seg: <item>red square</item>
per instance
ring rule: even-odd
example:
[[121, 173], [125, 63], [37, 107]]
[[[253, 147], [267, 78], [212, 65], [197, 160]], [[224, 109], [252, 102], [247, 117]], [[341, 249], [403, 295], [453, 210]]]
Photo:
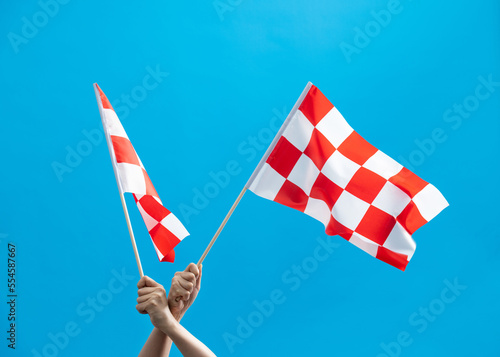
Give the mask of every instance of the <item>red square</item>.
[[278, 193], [275, 198], [274, 201], [297, 210], [304, 212], [308, 201], [308, 197], [301, 188], [291, 182], [287, 180], [283, 185]]
[[283, 177], [287, 178], [290, 173], [302, 154], [303, 153], [299, 150], [284, 137], [282, 136], [277, 143], [275, 147], [269, 156], [266, 162]]
[[106, 96], [98, 85], [96, 84], [97, 87], [100, 95], [102, 106], [105, 109], [109, 109], [113, 110], [113, 109], [109, 101]]
[[412, 198], [425, 187], [428, 183], [422, 179], [406, 168], [403, 168], [400, 172], [389, 179], [389, 181], [406, 193]]
[[404, 271], [408, 263], [408, 256], [406, 255], [394, 252], [380, 245], [377, 252], [376, 258], [389, 264], [403, 271]]
[[308, 145], [303, 153], [306, 155], [313, 161], [317, 168], [321, 170], [326, 162], [334, 152], [335, 148], [325, 136], [319, 131], [315, 128], [312, 133], [312, 135]]
[[396, 223], [396, 218], [377, 208], [371, 205], [370, 207], [359, 224], [355, 231], [365, 237], [380, 245], [384, 243], [391, 232]]
[[334, 107], [332, 103], [321, 93], [317, 87], [313, 85], [305, 97], [300, 106], [299, 109], [308, 119], [315, 127], [330, 110]]
[[345, 189], [350, 193], [366, 202], [371, 204], [377, 196], [388, 180], [363, 167], [361, 167], [354, 175], [347, 185]]
[[138, 201], [146, 213], [154, 219], [159, 222], [160, 222], [171, 212], [162, 205], [155, 199], [149, 195], [145, 195]]
[[412, 235], [416, 230], [428, 222], [423, 218], [414, 202], [412, 200], [401, 213], [400, 213], [396, 220]]
[[354, 232], [340, 223], [332, 216], [331, 216], [328, 224], [326, 228], [326, 234], [329, 235], [333, 236], [334, 235], [338, 235], [342, 237], [347, 240], [349, 240]]
[[320, 173], [315, 182], [312, 188], [310, 193], [310, 197], [324, 201], [332, 211], [334, 205], [342, 193], [343, 189], [327, 178], [324, 174]]
[[129, 139], [119, 136], [113, 136], [112, 134], [111, 139], [117, 163], [127, 163], [136, 165], [140, 166], [140, 162], [138, 157]]
[[169, 262], [173, 263], [175, 260], [175, 252], [173, 248], [172, 250], [165, 255], [164, 256], [162, 260], [161, 258], [161, 262]]
[[144, 169], [142, 169], [144, 176], [146, 188], [146, 195], [150, 195], [159, 198], [159, 197], [149, 177], [147, 173]]
[[163, 255], [167, 255], [180, 241], [176, 236], [162, 225], [158, 223], [149, 233], [156, 247]]
[[338, 150], [345, 156], [351, 160], [359, 164], [362, 165], [379, 150], [369, 143], [356, 132], [354, 130], [344, 141], [339, 147]]

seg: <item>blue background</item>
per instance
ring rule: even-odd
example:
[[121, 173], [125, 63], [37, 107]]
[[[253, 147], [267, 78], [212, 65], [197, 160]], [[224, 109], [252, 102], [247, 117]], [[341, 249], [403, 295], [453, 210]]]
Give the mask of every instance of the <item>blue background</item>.
[[[123, 124], [165, 205], [181, 219], [192, 234], [176, 248], [176, 263], [159, 263], [144, 225], [131, 197], [127, 198], [145, 273], [167, 286], [174, 272], [198, 259], [263, 153], [274, 117], [282, 121], [310, 80], [333, 102], [355, 130], [388, 155], [411, 166], [418, 175], [435, 185], [449, 201], [451, 206], [413, 235], [418, 247], [405, 273], [377, 260], [337, 236], [331, 239], [337, 246], [325, 261], [313, 260], [318, 238], [326, 240], [322, 224], [303, 214], [247, 193], [204, 263], [202, 292], [182, 323], [219, 355], [342, 356], [499, 356], [499, 249], [498, 208], [500, 84], [480, 88], [480, 100], [474, 91], [485, 81], [500, 82], [500, 2], [403, 0], [395, 7], [386, 1], [241, 1], [201, 2], [132, 2], [72, 1], [47, 7], [43, 2], [2, 2], [0, 8], [1, 59], [0, 150], [2, 154], [0, 244], [0, 349], [5, 356], [136, 356], [151, 330], [149, 319], [135, 312], [136, 283], [139, 278], [105, 142], [98, 139], [101, 125], [92, 84], [98, 82], [118, 112]], [[7, 243], [17, 246], [17, 350], [7, 348]], [[268, 300], [275, 289], [282, 295], [267, 317], [259, 313], [253, 302]], [[210, 173], [225, 172], [228, 162], [238, 168], [219, 188]], [[310, 273], [299, 278], [290, 271], [305, 263]], [[207, 187], [212, 197], [200, 202], [195, 200]], [[447, 282], [461, 285], [455, 294], [447, 290]], [[122, 282], [113, 279], [114, 274], [126, 272]], [[94, 134], [93, 143], [87, 140], [83, 130]], [[237, 326], [250, 319], [252, 329]], [[163, 72], [156, 80], [147, 71]], [[252, 150], [250, 137], [260, 137]], [[346, 53], [346, 47], [357, 45], [355, 52]], [[432, 139], [435, 130], [441, 133], [437, 141]], [[420, 308], [432, 311], [425, 318]], [[79, 149], [78, 158], [67, 153]]]

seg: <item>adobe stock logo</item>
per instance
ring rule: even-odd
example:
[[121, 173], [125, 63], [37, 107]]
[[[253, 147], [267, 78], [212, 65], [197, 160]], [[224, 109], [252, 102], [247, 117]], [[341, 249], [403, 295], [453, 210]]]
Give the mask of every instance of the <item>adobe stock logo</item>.
[[197, 216], [210, 205], [211, 201], [217, 197], [231, 182], [231, 180], [239, 175], [243, 172], [244, 161], [249, 163], [259, 158], [258, 154], [266, 149], [271, 142], [287, 116], [287, 111], [285, 106], [281, 112], [275, 108], [272, 111], [274, 115], [266, 126], [260, 129], [257, 133], [250, 135], [237, 146], [236, 150], [239, 155], [238, 159], [232, 159], [227, 162], [223, 170], [215, 172], [211, 170], [208, 174], [210, 179], [201, 188], [195, 187], [192, 189], [193, 195], [189, 203], [181, 203], [178, 207], [179, 211], [183, 218], [183, 222], [187, 224], [191, 223], [192, 216]]
[[19, 53], [20, 46], [28, 44], [30, 40], [37, 36], [40, 30], [49, 24], [50, 19], [55, 17], [59, 13], [60, 5], [67, 5], [71, 0], [45, 0], [47, 1], [40, 0], [38, 3], [40, 10], [36, 12], [29, 18], [25, 16], [21, 17], [22, 25], [20, 34], [13, 32], [8, 32], [7, 37], [15, 54]]
[[238, 6], [244, 1], [242, 0], [216, 0], [211, 4], [213, 4], [215, 11], [216, 11], [221, 22], [224, 21], [224, 13], [229, 12], [227, 11], [233, 12], [236, 8]]
[[492, 73], [486, 76], [480, 75], [477, 78], [477, 83], [473, 91], [471, 87], [470, 94], [461, 99], [445, 110], [442, 116], [442, 120], [447, 126], [441, 125], [436, 127], [430, 132], [428, 136], [420, 139], [415, 139], [414, 142], [416, 149], [412, 150], [407, 156], [399, 156], [398, 161], [407, 168], [412, 171], [426, 162], [427, 158], [431, 156], [438, 150], [439, 146], [444, 144], [449, 138], [451, 133], [460, 129], [479, 109], [483, 103], [493, 97], [494, 93], [500, 88], [500, 81], [494, 81]]
[[383, 29], [388, 27], [392, 21], [395, 15], [399, 14], [405, 9], [399, 0], [389, 0], [387, 3], [386, 8], [378, 11], [372, 10], [370, 13], [372, 19], [369, 21], [361, 28], [357, 26], [353, 28], [355, 34], [352, 43], [342, 41], [339, 46], [348, 64], [352, 62], [352, 56], [355, 54], [360, 54], [362, 50], [369, 46], [374, 38], [380, 35]]
[[256, 300], [252, 301], [251, 311], [247, 314], [236, 317], [236, 327], [232, 332], [226, 331], [221, 335], [230, 353], [233, 354], [238, 346], [244, 344], [266, 321], [270, 319], [276, 310], [287, 301], [287, 294], [298, 291], [308, 279], [315, 274], [324, 262], [325, 262], [336, 252], [340, 245], [334, 242], [335, 237], [330, 236], [316, 238], [317, 244], [310, 254], [302, 259], [298, 264], [294, 264], [288, 267], [281, 275], [282, 288], [276, 288], [269, 292], [266, 299], [260, 301]]
[[56, 357], [68, 347], [71, 341], [83, 332], [87, 326], [91, 324], [96, 318], [107, 306], [111, 304], [115, 297], [120, 294], [128, 287], [130, 283], [136, 280], [135, 275], [128, 275], [124, 267], [119, 271], [114, 268], [111, 272], [112, 277], [108, 281], [106, 287], [101, 289], [95, 294], [90, 295], [76, 307], [76, 313], [81, 321], [75, 320], [68, 321], [60, 331], [52, 331], [47, 334], [48, 341], [41, 349], [31, 348], [32, 357]]
[[444, 287], [441, 291], [438, 297], [434, 298], [430, 302], [419, 307], [418, 310], [409, 315], [408, 320], [409, 325], [415, 328], [415, 332], [411, 332], [406, 330], [400, 332], [393, 341], [386, 343], [382, 343], [378, 346], [384, 351], [376, 356], [378, 357], [398, 357], [402, 355], [403, 348], [408, 347], [413, 344], [415, 340], [413, 336], [424, 333], [429, 327], [433, 323], [437, 320], [437, 318], [445, 312], [448, 306], [456, 301], [468, 287], [460, 283], [456, 277], [451, 281], [447, 279], [443, 280]]

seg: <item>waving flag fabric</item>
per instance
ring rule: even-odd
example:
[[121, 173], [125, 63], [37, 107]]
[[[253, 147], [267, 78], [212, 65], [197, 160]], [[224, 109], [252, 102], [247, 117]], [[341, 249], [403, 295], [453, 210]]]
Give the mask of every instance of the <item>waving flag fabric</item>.
[[257, 195], [303, 212], [323, 223], [328, 235], [339, 235], [371, 255], [404, 271], [417, 246], [411, 236], [417, 229], [429, 221], [449, 204], [437, 189], [370, 144], [351, 128], [339, 112], [315, 86], [309, 84], [277, 136], [247, 185], [249, 189]]
[[167, 209], [163, 205], [148, 175], [109, 101], [96, 83], [102, 105], [101, 110], [106, 137], [110, 142], [110, 148], [113, 164], [116, 168], [118, 184], [121, 192], [127, 192], [132, 193], [149, 233], [160, 261], [173, 262], [175, 257], [174, 248], [179, 242], [189, 234], [180, 221]]

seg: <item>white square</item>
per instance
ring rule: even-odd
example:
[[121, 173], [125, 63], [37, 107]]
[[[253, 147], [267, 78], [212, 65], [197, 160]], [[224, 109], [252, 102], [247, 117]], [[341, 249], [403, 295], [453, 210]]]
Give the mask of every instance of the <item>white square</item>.
[[372, 203], [372, 205], [378, 208], [395, 217], [396, 217], [401, 213], [411, 200], [411, 198], [404, 192], [393, 184], [388, 181], [386, 183], [380, 191], [375, 199]]
[[144, 175], [143, 171], [141, 167], [137, 165], [126, 163], [119, 163], [116, 165], [121, 184], [124, 192], [129, 192], [142, 195], [146, 195], [146, 187]]
[[308, 145], [311, 138], [314, 127], [312, 123], [306, 118], [302, 112], [297, 111], [292, 119], [283, 133], [284, 137], [299, 150], [302, 152], [305, 150]]
[[403, 166], [390, 157], [379, 150], [375, 154], [368, 159], [362, 166], [370, 170], [379, 175], [387, 180], [400, 172], [403, 168]]
[[137, 206], [139, 210], [147, 228], [148, 232], [152, 230], [159, 222], [155, 219], [150, 216], [144, 209], [138, 200], [137, 205]]
[[361, 166], [347, 158], [338, 151], [335, 151], [330, 157], [325, 164], [321, 171], [327, 177], [336, 184], [342, 188], [345, 188], [356, 172]]
[[331, 218], [331, 212], [328, 206], [324, 201], [312, 198], [309, 198], [306, 208], [304, 213], [314, 218], [323, 223], [326, 228]]
[[257, 175], [249, 188], [253, 192], [258, 195], [262, 197], [270, 200], [274, 200], [277, 194], [283, 185], [286, 179], [273, 169], [269, 164], [265, 163]]
[[416, 248], [416, 244], [409, 233], [403, 227], [398, 221], [384, 243], [383, 246], [388, 249], [394, 252], [402, 254], [408, 255], [409, 259], [413, 255]]
[[309, 196], [312, 188], [320, 172], [320, 171], [309, 157], [303, 154], [302, 154], [290, 173], [287, 179], [298, 186]]
[[335, 107], [330, 110], [330, 112], [315, 126], [332, 144], [337, 149], [347, 137], [354, 131]]
[[114, 110], [108, 109], [103, 109], [104, 119], [107, 131], [109, 135], [118, 136], [126, 138], [128, 138], [128, 137], [116, 114]]
[[378, 244], [377, 244], [370, 240], [355, 232], [348, 241], [350, 242], [359, 248], [372, 256], [376, 256], [378, 249]]
[[357, 227], [371, 205], [358, 198], [344, 190], [335, 204], [332, 210], [332, 214], [335, 219], [340, 223], [346, 227], [354, 231]]
[[171, 213], [165, 217], [160, 223], [172, 233], [180, 240], [183, 240], [186, 236], [190, 235], [186, 229], [174, 214]]
[[422, 216], [426, 221], [430, 221], [433, 218], [449, 205], [443, 195], [442, 195], [433, 185], [429, 184], [413, 197], [413, 200]]

